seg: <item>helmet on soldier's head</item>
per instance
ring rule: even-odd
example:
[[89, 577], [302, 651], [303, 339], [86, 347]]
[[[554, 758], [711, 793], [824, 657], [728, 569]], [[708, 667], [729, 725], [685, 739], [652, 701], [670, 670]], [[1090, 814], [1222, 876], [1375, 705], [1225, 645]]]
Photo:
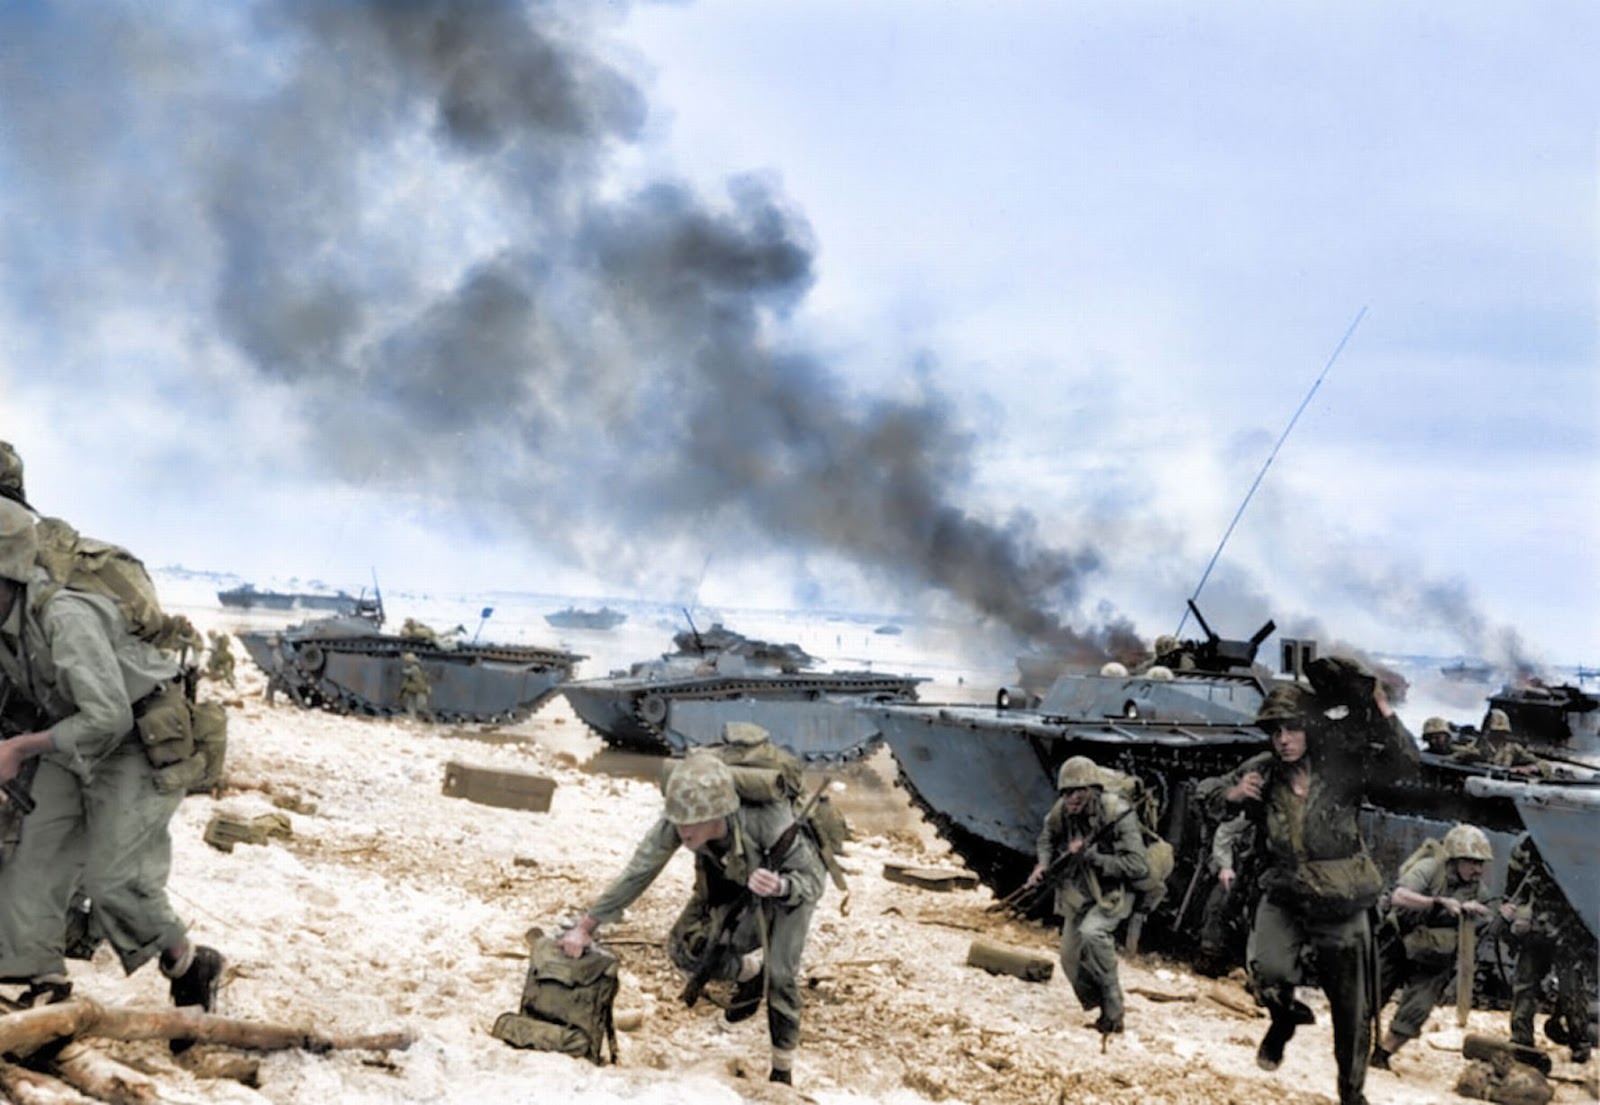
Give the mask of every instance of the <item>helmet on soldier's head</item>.
[[1485, 728], [1490, 732], [1499, 732], [1508, 733], [1512, 731], [1508, 716], [1504, 710], [1499, 708], [1494, 708], [1489, 711]]
[[1179, 646], [1178, 638], [1170, 634], [1163, 634], [1156, 638], [1153, 647], [1153, 654], [1158, 657], [1177, 650]]
[[699, 824], [728, 816], [738, 809], [739, 800], [732, 773], [727, 765], [714, 753], [702, 750], [690, 754], [670, 772], [665, 784], [665, 815], [668, 821], [677, 826]]
[[1098, 767], [1092, 760], [1085, 756], [1080, 755], [1071, 757], [1064, 762], [1059, 769], [1057, 786], [1058, 792], [1089, 787], [1103, 789], [1103, 780]]
[[1102, 667], [1099, 674], [1104, 677], [1126, 677], [1128, 674], [1128, 668], [1123, 664], [1116, 661], [1108, 661]]
[[1153, 681], [1172, 681], [1174, 678], [1174, 674], [1170, 668], [1166, 666], [1157, 664], [1149, 668], [1146, 674]]
[[1447, 832], [1443, 839], [1443, 846], [1447, 859], [1468, 859], [1488, 863], [1493, 861], [1492, 847], [1486, 834], [1475, 826], [1459, 822]]
[[1426, 719], [1421, 732], [1424, 737], [1435, 734], [1447, 734], [1450, 732], [1448, 722], [1443, 717], [1434, 716]]
[[407, 662], [417, 662], [417, 657], [415, 653], [410, 651], [401, 652], [401, 660]]
[[0, 498], [0, 577], [21, 583], [29, 582], [35, 569], [38, 547], [33, 515], [27, 509], [8, 498]]
[[1314, 707], [1314, 698], [1307, 689], [1293, 683], [1284, 683], [1273, 687], [1264, 699], [1256, 715], [1255, 722], [1258, 727], [1271, 731], [1283, 726], [1303, 728]]
[[14, 501], [28, 508], [25, 497], [23, 477], [23, 463], [10, 442], [0, 441], [0, 496]]
[[747, 722], [726, 722], [723, 727], [722, 734], [724, 742], [733, 744], [750, 745], [758, 745], [769, 739], [769, 732], [760, 725]]

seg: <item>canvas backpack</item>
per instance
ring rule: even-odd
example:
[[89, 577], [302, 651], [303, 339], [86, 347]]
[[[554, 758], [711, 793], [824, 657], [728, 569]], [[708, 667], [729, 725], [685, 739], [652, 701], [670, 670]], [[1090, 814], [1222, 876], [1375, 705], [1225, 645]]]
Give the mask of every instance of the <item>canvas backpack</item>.
[[1104, 791], [1116, 795], [1133, 808], [1145, 847], [1149, 870], [1146, 875], [1128, 884], [1135, 896], [1135, 913], [1148, 914], [1160, 904], [1166, 893], [1167, 882], [1175, 867], [1175, 853], [1172, 846], [1157, 830], [1159, 804], [1137, 776], [1110, 768], [1099, 767]]
[[558, 1052], [604, 1064], [607, 1049], [612, 1063], [617, 1059], [613, 1006], [619, 987], [618, 959], [597, 945], [591, 945], [582, 956], [573, 959], [563, 952], [554, 937], [530, 934], [530, 961], [518, 1013], [501, 1013], [492, 1030], [494, 1036], [515, 1047]]
[[[62, 519], [45, 517], [36, 523], [37, 559], [50, 581], [33, 600], [37, 610], [63, 589], [99, 596], [115, 604], [131, 634], [161, 649], [180, 653], [190, 676], [194, 674], [192, 658], [185, 650], [198, 654], [200, 635], [187, 618], [167, 615], [161, 608], [155, 585], [143, 563], [124, 547], [84, 536]], [[221, 783], [226, 750], [226, 712], [221, 704], [195, 702], [191, 677], [165, 687], [138, 705], [136, 727], [155, 772], [155, 784], [160, 791], [189, 793], [213, 789]]]
[[37, 560], [51, 579], [35, 601], [40, 607], [63, 588], [111, 598], [119, 609], [130, 632], [155, 646], [172, 651], [198, 647], [199, 635], [187, 618], [167, 616], [162, 610], [153, 581], [143, 563], [124, 547], [81, 535], [73, 526], [58, 518], [42, 518], [35, 526], [38, 547]]
[[[797, 813], [805, 804], [801, 761], [794, 753], [768, 739], [751, 743], [731, 741], [710, 746], [730, 768], [741, 802], [759, 804], [780, 801], [790, 801]], [[842, 861], [850, 834], [846, 820], [825, 791], [817, 796], [803, 822], [803, 830], [809, 838], [836, 888], [847, 894], [848, 888]]]

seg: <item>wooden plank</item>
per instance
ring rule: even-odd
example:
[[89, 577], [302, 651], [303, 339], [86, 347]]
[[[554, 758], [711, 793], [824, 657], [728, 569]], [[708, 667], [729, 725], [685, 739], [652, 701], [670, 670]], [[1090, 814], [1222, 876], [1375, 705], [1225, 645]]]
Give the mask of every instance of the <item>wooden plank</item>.
[[1054, 962], [1052, 958], [1029, 950], [1012, 947], [980, 937], [974, 940], [968, 950], [967, 965], [981, 968], [993, 974], [1008, 974], [1030, 982], [1047, 982], [1053, 974]]
[[888, 881], [938, 892], [947, 892], [958, 889], [974, 889], [978, 884], [978, 878], [970, 872], [949, 868], [920, 867], [887, 862], [883, 867], [883, 876]]
[[541, 812], [548, 812], [556, 783], [552, 779], [525, 773], [472, 766], [451, 761], [445, 765], [442, 793], [447, 796], [463, 798], [484, 805]]

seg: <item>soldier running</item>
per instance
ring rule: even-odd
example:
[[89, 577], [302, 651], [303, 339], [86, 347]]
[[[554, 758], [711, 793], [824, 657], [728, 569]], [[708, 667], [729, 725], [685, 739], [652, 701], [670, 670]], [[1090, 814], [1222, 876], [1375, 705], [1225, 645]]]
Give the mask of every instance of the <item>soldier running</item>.
[[1048, 814], [1037, 841], [1037, 862], [1025, 886], [1039, 886], [1049, 874], [1056, 876], [1055, 909], [1063, 917], [1059, 953], [1063, 971], [1085, 1011], [1101, 1010], [1092, 1025], [1103, 1036], [1124, 1031], [1124, 1002], [1119, 980], [1114, 932], [1134, 911], [1137, 896], [1129, 884], [1149, 874], [1149, 861], [1136, 815], [1121, 797], [1105, 792], [1099, 768], [1087, 756], [1074, 756], [1063, 763], [1058, 774], [1058, 797]]
[[1311, 1023], [1311, 1010], [1293, 997], [1305, 958], [1330, 1003], [1340, 1105], [1363, 1105], [1377, 979], [1370, 911], [1385, 885], [1360, 833], [1356, 812], [1371, 778], [1409, 773], [1418, 761], [1416, 745], [1388, 703], [1382, 684], [1353, 661], [1323, 658], [1307, 671], [1318, 693], [1294, 683], [1277, 686], [1264, 698], [1256, 723], [1271, 736], [1272, 749], [1247, 760], [1228, 775], [1205, 781], [1199, 790], [1214, 816], [1225, 819], [1242, 810], [1257, 824], [1265, 849], [1259, 902], [1252, 931], [1249, 969], [1257, 997], [1271, 1014], [1271, 1024], [1257, 1050], [1257, 1065], [1275, 1071], [1298, 1025]]

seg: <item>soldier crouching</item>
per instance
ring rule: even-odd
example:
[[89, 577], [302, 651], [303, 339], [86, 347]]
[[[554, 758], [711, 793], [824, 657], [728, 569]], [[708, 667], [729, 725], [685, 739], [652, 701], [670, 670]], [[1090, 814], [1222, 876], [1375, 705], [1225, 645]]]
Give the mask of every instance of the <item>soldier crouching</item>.
[[[766, 998], [771, 1049], [771, 1082], [790, 1083], [800, 1032], [799, 968], [812, 917], [824, 888], [824, 868], [805, 832], [790, 832], [795, 813], [789, 802], [741, 802], [730, 768], [711, 752], [695, 752], [686, 757], [667, 778], [664, 815], [646, 833], [623, 872], [558, 943], [568, 956], [580, 956], [600, 924], [617, 919], [654, 881], [681, 845], [695, 854], [695, 888], [669, 934], [668, 948], [673, 964], [691, 974], [691, 986], [708, 978], [737, 983], [724, 1017], [731, 1023], [749, 1018]], [[686, 1001], [698, 995], [686, 989]]]

